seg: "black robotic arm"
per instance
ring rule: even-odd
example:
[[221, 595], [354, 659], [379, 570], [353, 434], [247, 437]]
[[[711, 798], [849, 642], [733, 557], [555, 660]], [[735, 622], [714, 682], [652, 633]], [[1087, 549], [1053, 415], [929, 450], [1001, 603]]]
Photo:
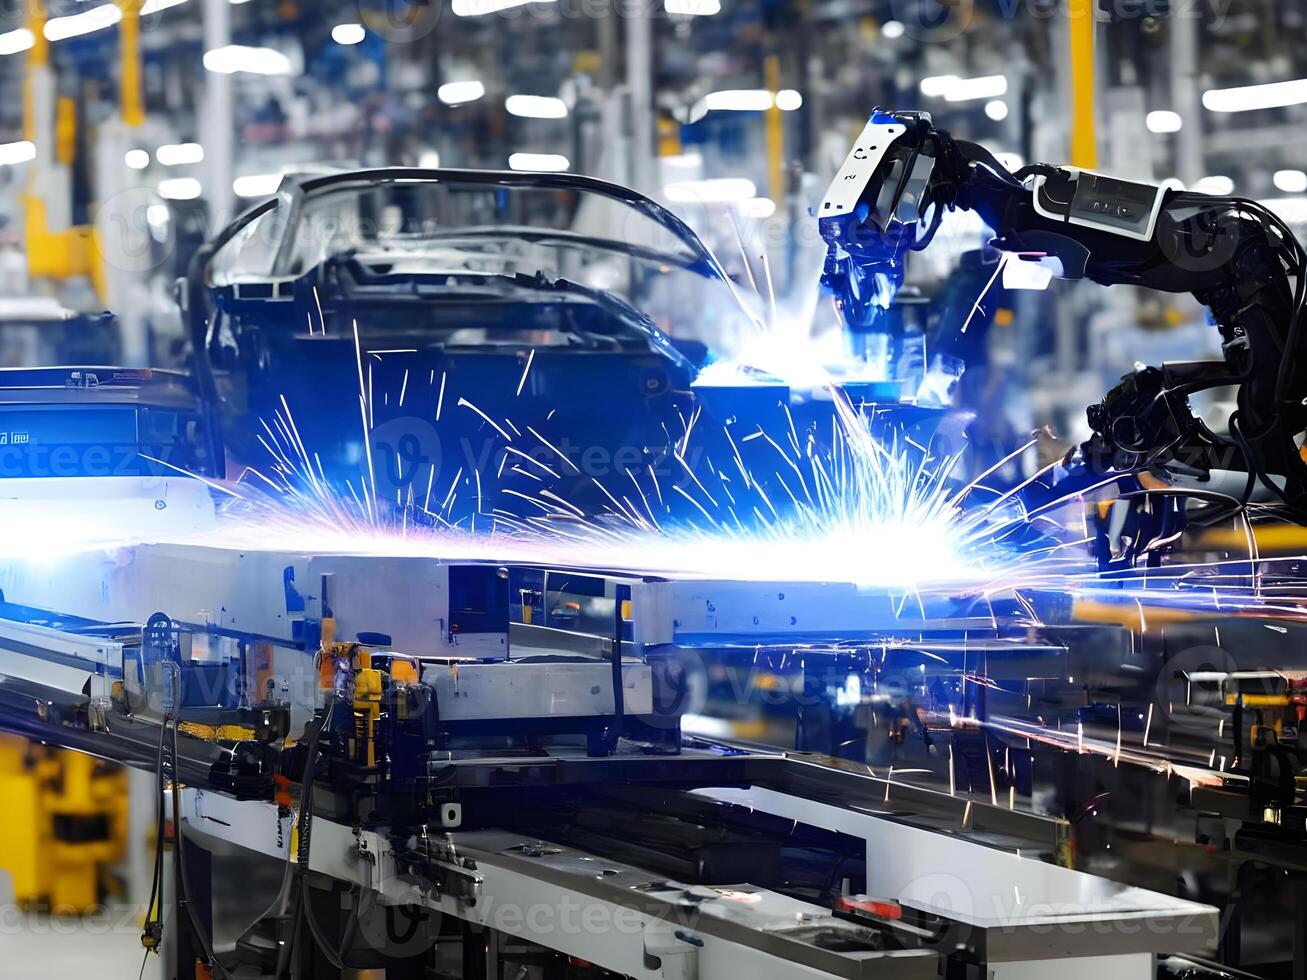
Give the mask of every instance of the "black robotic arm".
[[[828, 250], [823, 279], [851, 331], [871, 330], [902, 284], [907, 253], [927, 247], [947, 208], [973, 210], [997, 233], [993, 245], [1009, 254], [1007, 260], [1051, 263], [1061, 278], [1086, 278], [1104, 285], [1126, 283], [1169, 292], [1190, 292], [1209, 309], [1222, 337], [1223, 360], [1171, 364], [1132, 372], [1087, 413], [1093, 437], [1080, 448], [1081, 461], [1096, 473], [1153, 473], [1202, 480], [1215, 470], [1247, 471], [1246, 501], [1256, 482], [1300, 518], [1307, 518], [1307, 466], [1299, 452], [1299, 436], [1307, 426], [1307, 376], [1301, 327], [1307, 255], [1284, 223], [1258, 202], [1174, 190], [1070, 168], [1035, 165], [1010, 174], [983, 146], [952, 138], [921, 113], [875, 112], [821, 203], [818, 219]], [[1236, 386], [1238, 407], [1227, 435], [1214, 433], [1189, 410], [1188, 395], [1220, 386]]]

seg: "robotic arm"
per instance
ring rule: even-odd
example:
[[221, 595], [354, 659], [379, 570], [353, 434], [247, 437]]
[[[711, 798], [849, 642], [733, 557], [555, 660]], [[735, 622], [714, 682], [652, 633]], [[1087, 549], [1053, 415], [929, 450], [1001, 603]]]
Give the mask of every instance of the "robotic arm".
[[[1299, 519], [1307, 519], [1307, 466], [1299, 452], [1299, 436], [1307, 426], [1307, 361], [1302, 326], [1307, 254], [1281, 220], [1257, 202], [1180, 191], [1069, 168], [1037, 164], [1011, 174], [983, 146], [955, 139], [932, 125], [928, 114], [876, 111], [833, 181], [817, 215], [828, 249], [823, 278], [850, 331], [872, 330], [902, 284], [906, 256], [929, 245], [946, 208], [976, 211], [997, 234], [994, 245], [1008, 254], [1007, 261], [1040, 261], [1062, 278], [1133, 284], [1170, 292], [1190, 292], [1209, 309], [1223, 340], [1223, 360], [1176, 363], [1132, 372], [1087, 413], [1093, 437], [1080, 448], [1084, 463], [1096, 473], [1142, 473], [1207, 481], [1214, 470], [1246, 471], [1245, 503], [1257, 482]], [[1231, 419], [1229, 436], [1211, 431], [1189, 408], [1190, 393], [1222, 386], [1236, 386], [1238, 410]]]

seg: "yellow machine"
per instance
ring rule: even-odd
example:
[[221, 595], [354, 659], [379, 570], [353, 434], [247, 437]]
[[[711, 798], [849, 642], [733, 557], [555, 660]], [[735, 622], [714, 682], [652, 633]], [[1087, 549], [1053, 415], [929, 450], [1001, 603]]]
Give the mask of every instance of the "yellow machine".
[[57, 914], [83, 914], [96, 910], [109, 887], [107, 868], [124, 857], [128, 799], [125, 769], [80, 753], [37, 745], [16, 737], [0, 736], [0, 849], [0, 867], [12, 876], [16, 903], [27, 908], [48, 909]]

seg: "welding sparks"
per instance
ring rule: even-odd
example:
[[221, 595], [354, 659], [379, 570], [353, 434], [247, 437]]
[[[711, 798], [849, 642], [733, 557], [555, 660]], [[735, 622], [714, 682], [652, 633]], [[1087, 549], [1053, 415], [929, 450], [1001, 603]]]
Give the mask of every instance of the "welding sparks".
[[[900, 589], [920, 607], [919, 584], [968, 583], [976, 587], [1027, 569], [1064, 561], [1053, 546], [1043, 555], [1023, 558], [1006, 542], [1021, 516], [1009, 495], [968, 509], [969, 498], [983, 489], [978, 481], [961, 485], [949, 479], [958, 457], [933, 458], [927, 447], [873, 434], [870, 421], [843, 395], [835, 395], [832, 442], [820, 444], [813, 433], [798, 433], [791, 418], [781, 439], [760, 429], [722, 441], [733, 455], [728, 472], [689, 460], [690, 446], [705, 423], [697, 411], [687, 419], [668, 456], [674, 475], [660, 481], [653, 467], [622, 470], [623, 489], [591, 477], [604, 503], [596, 512], [554, 489], [565, 474], [582, 472], [558, 444], [530, 426], [503, 425], [464, 396], [457, 399], [458, 408], [475, 414], [503, 439], [492, 476], [510, 462], [537, 487], [520, 489], [483, 485], [481, 470], [450, 486], [439, 511], [430, 510], [431, 488], [383, 511], [374, 491], [376, 478], [369, 452], [360, 509], [356, 494], [339, 494], [318, 475], [286, 406], [265, 442], [276, 461], [269, 472], [244, 481], [243, 506], [230, 506], [219, 536], [244, 547], [326, 547], [379, 554], [428, 552], [445, 557], [479, 551], [487, 558], [510, 556], [562, 566], [599, 567], [650, 574], [757, 581], [827, 581]], [[452, 517], [454, 502], [470, 490], [476, 507], [466, 525]], [[739, 447], [760, 438], [764, 463], [746, 461]]]

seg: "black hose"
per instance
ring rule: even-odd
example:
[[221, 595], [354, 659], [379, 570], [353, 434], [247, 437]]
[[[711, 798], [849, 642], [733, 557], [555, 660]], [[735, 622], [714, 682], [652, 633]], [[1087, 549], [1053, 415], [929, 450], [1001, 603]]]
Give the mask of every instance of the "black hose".
[[[143, 944], [148, 939], [156, 939], [162, 934], [162, 908], [155, 905], [161, 901], [161, 886], [163, 871], [163, 853], [166, 828], [165, 797], [163, 777], [164, 751], [167, 728], [165, 716], [161, 725], [155, 763], [156, 815], [156, 831], [155, 854], [152, 876], [151, 892], [147, 905], [142, 934]], [[145, 966], [152, 951], [157, 952], [158, 947], [146, 945], [139, 976], [143, 977]]]
[[619, 742], [624, 724], [625, 707], [624, 700], [622, 646], [624, 629], [623, 612], [624, 602], [630, 598], [630, 586], [620, 585], [615, 588], [614, 626], [612, 656], [612, 676], [614, 715], [611, 738], [607, 739], [609, 752], [615, 750]]
[[300, 902], [305, 922], [314, 941], [323, 955], [336, 970], [343, 971], [347, 969], [341, 956], [329, 942], [320, 929], [313, 911], [311, 899], [307, 892], [309, 885], [302, 881], [300, 892]]
[[194, 935], [206, 962], [219, 975], [230, 980], [230, 974], [217, 958], [210, 939], [203, 927], [190, 899], [191, 892], [184, 852], [184, 834], [182, 828], [179, 781], [176, 777], [176, 761], [178, 757], [177, 737], [179, 721], [179, 711], [173, 714], [172, 753], [174, 777], [172, 781], [173, 819], [175, 848], [174, 852], [175, 876], [178, 904], [184, 907]]
[[322, 730], [330, 724], [336, 703], [334, 691], [325, 696], [322, 721], [311, 729], [306, 749], [306, 758], [301, 780], [300, 812], [297, 824], [297, 838], [296, 860], [291, 870], [292, 884], [290, 889], [295, 924], [290, 941], [280, 947], [274, 976], [279, 980], [284, 976], [288, 965], [294, 967], [292, 976], [298, 974], [297, 962], [292, 960], [301, 930], [304, 897], [302, 887], [295, 887], [296, 883], [300, 883], [308, 865], [312, 823], [311, 816], [316, 759]]
[[338, 957], [343, 963], [354, 943], [357, 932], [364, 914], [364, 909], [370, 906], [370, 891], [361, 886], [356, 897], [346, 926], [342, 934], [342, 938], [338, 952]]

